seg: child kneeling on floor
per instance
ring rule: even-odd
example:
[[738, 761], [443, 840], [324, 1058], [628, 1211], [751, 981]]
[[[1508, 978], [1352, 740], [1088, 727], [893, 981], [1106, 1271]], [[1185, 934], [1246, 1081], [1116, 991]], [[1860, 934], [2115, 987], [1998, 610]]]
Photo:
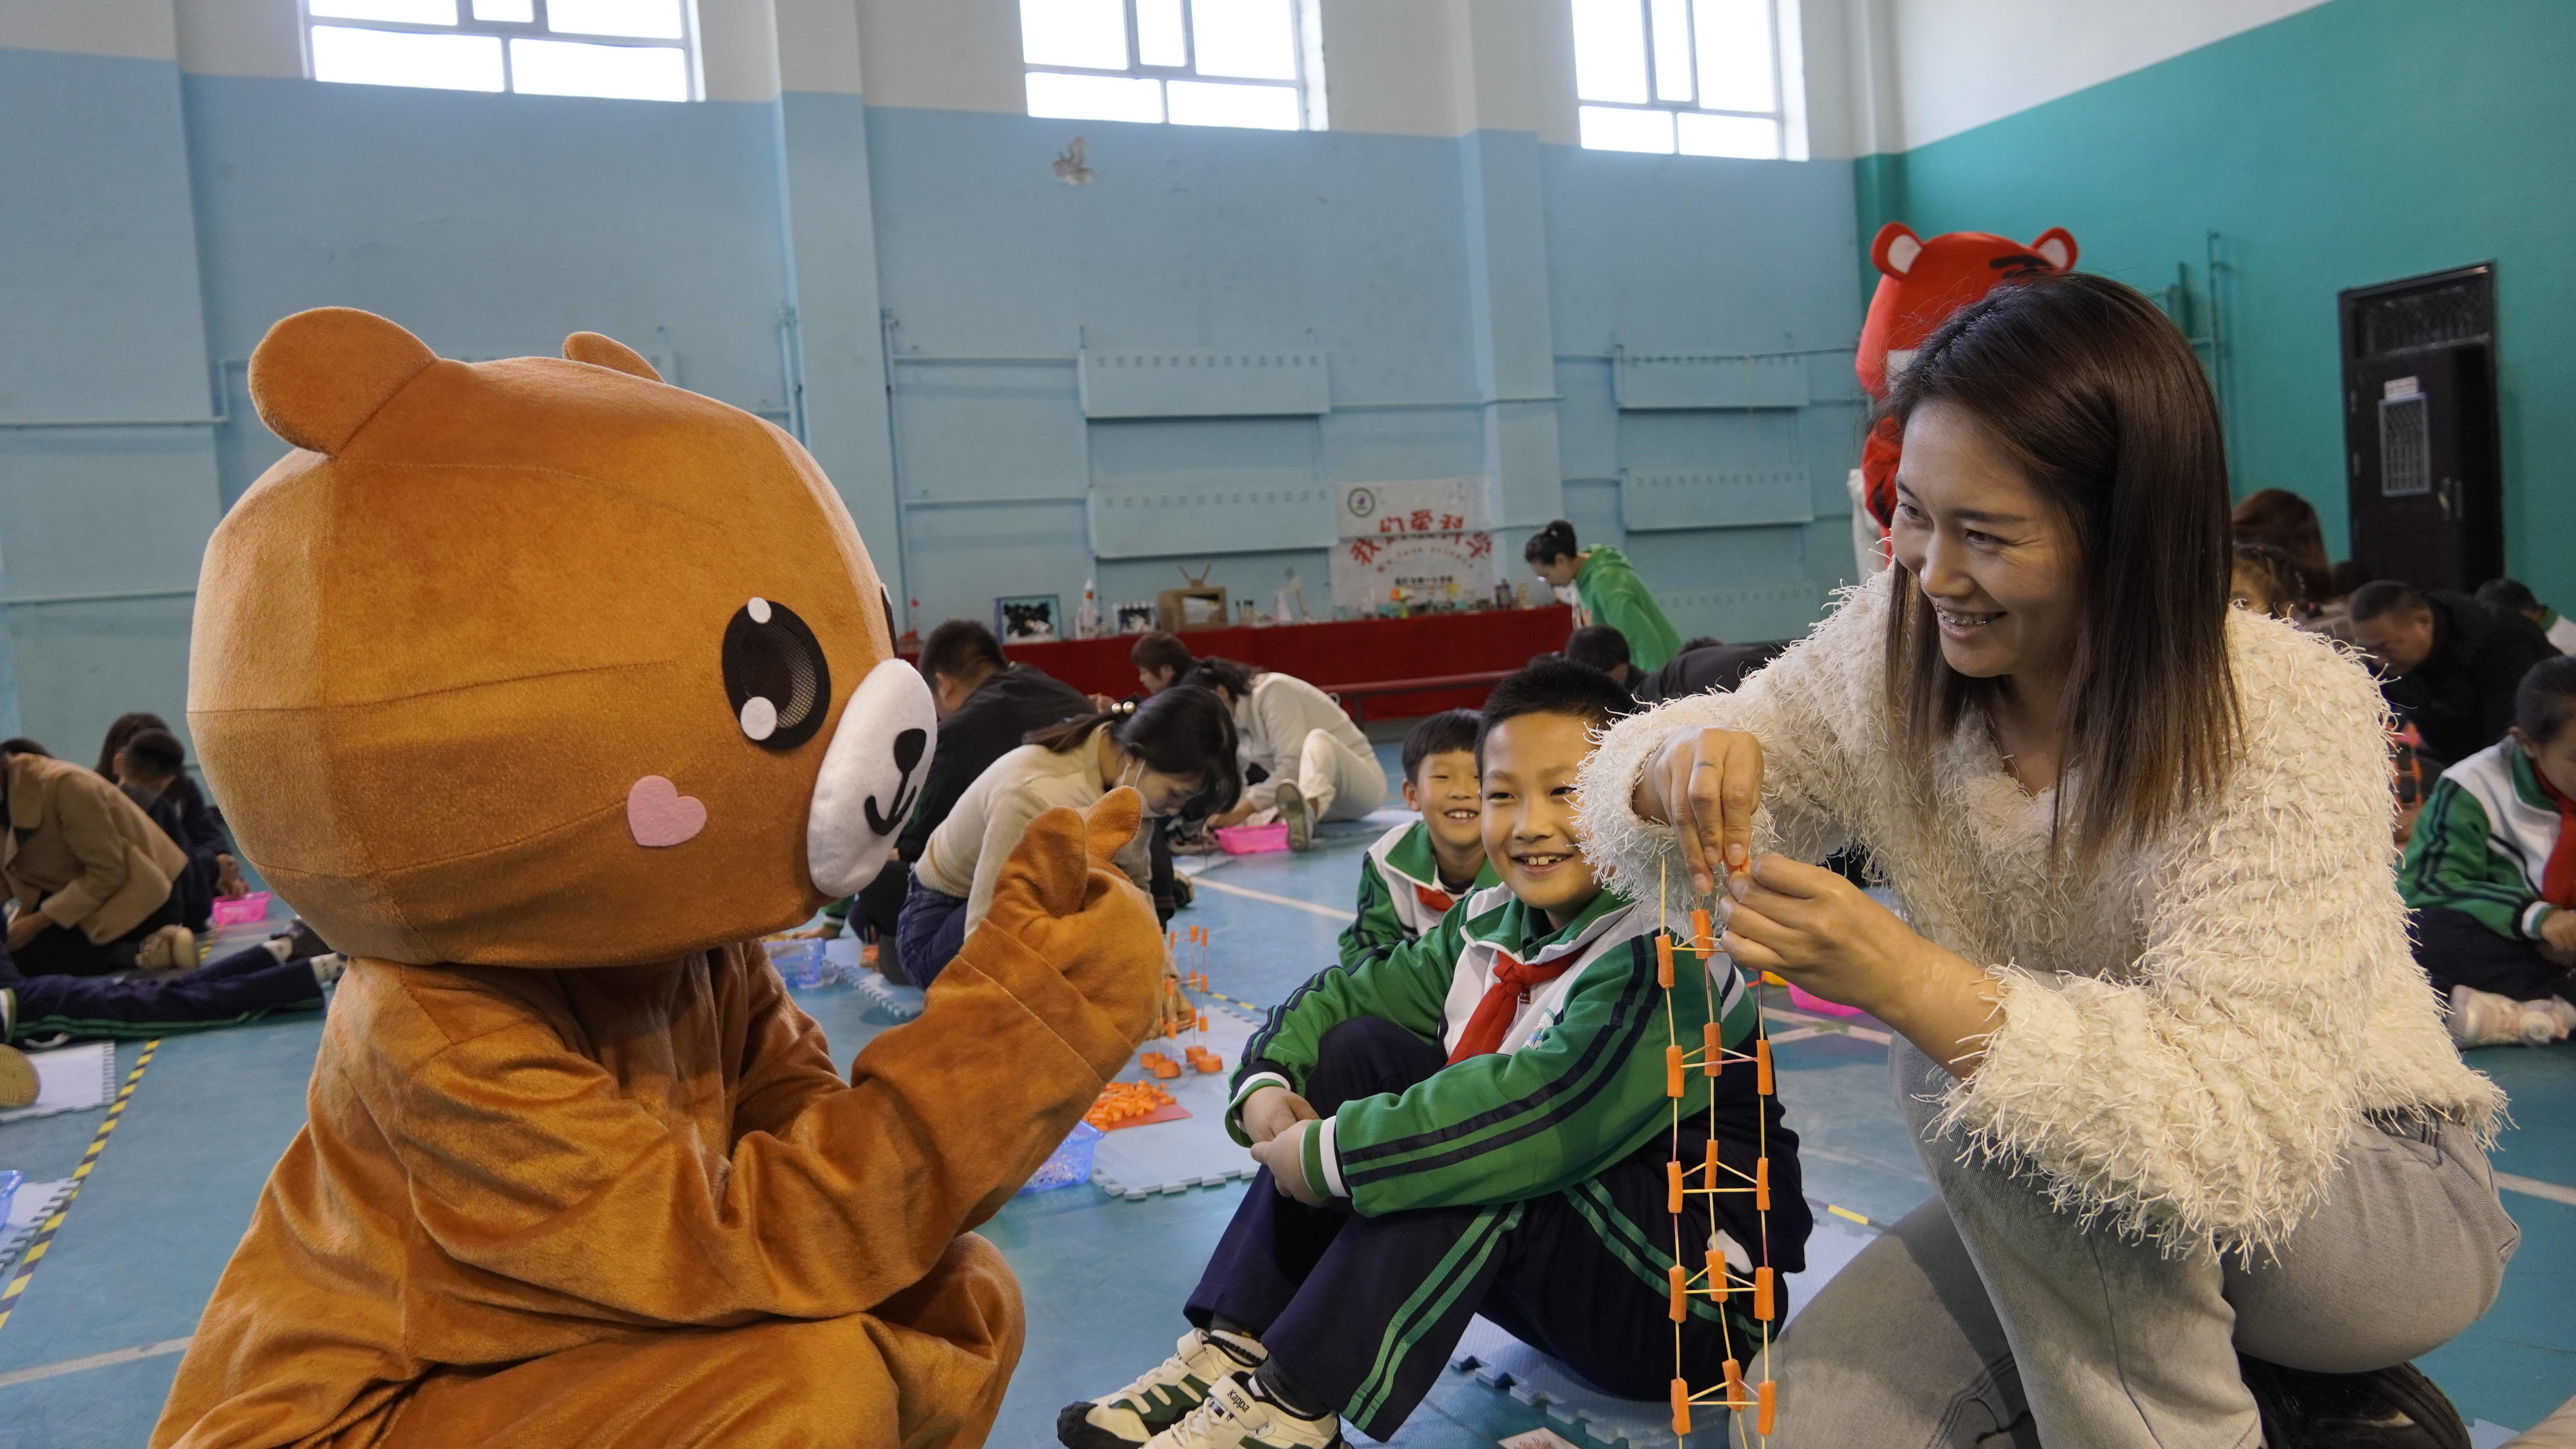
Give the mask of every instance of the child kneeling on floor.
[[1453, 709], [1424, 718], [1408, 735], [1401, 752], [1404, 804], [1421, 818], [1392, 828], [1368, 849], [1361, 871], [1355, 919], [1338, 937], [1339, 960], [1345, 968], [1354, 967], [1384, 951], [1413, 942], [1437, 925], [1459, 898], [1500, 883], [1484, 849], [1475, 747], [1481, 719], [1475, 710]]
[[[1572, 832], [1575, 774], [1592, 750], [1592, 733], [1629, 706], [1606, 676], [1559, 659], [1542, 659], [1504, 681], [1488, 699], [1478, 743], [1484, 849], [1502, 884], [1470, 895], [1421, 938], [1354, 967], [1328, 967], [1276, 1009], [1245, 1050], [1229, 1124], [1263, 1164], [1184, 1309], [1191, 1326], [1167, 1361], [1120, 1389], [1061, 1411], [1058, 1438], [1072, 1449], [1325, 1449], [1342, 1443], [1341, 1418], [1384, 1441], [1426, 1394], [1473, 1314], [1481, 1313], [1609, 1393], [1661, 1401], [1678, 1367], [1695, 1385], [1719, 1381], [1727, 1358], [1749, 1361], [1760, 1335], [1738, 1291], [1721, 1307], [1695, 1295], [1682, 1325], [1670, 1321], [1667, 1273], [1678, 1245], [1686, 1267], [1722, 1250], [1740, 1282], [1753, 1266], [1799, 1271], [1809, 1227], [1793, 1137], [1748, 1066], [1687, 1076], [1676, 1155], [1664, 1047], [1700, 1041], [1713, 1007], [1728, 1049], [1750, 1048], [1756, 1004], [1730, 960], [1711, 956], [1707, 985], [1683, 976], [1669, 993], [1657, 985], [1657, 908], [1606, 894]], [[1678, 1218], [1668, 1210], [1666, 1163], [1703, 1161], [1713, 1126], [1720, 1158], [1750, 1178], [1767, 1147], [1772, 1201], [1767, 1234], [1750, 1192], [1700, 1197]]]

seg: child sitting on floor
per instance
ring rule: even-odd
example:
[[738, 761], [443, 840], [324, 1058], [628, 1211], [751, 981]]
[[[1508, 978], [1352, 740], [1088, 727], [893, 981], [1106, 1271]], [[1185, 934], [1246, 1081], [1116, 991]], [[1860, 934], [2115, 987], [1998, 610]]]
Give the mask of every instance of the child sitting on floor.
[[2519, 1043], [2536, 1045], [2565, 1040], [2576, 1025], [2576, 861], [2576, 657], [2561, 656], [2534, 664], [2519, 684], [2509, 736], [2452, 766], [2437, 781], [2417, 817], [2399, 881], [2413, 918], [2417, 962], [2451, 1003], [2451, 1035], [2463, 1047]]
[[213, 817], [184, 775], [185, 752], [177, 738], [164, 729], [149, 727], [135, 731], [113, 755], [114, 777], [122, 789], [188, 857], [188, 865], [172, 884], [181, 923], [197, 933], [208, 929], [214, 899], [243, 894], [237, 863]]
[[1420, 820], [1392, 828], [1369, 848], [1361, 873], [1356, 918], [1338, 937], [1341, 965], [1351, 968], [1391, 948], [1412, 942], [1437, 925], [1460, 897], [1500, 883], [1484, 852], [1475, 746], [1481, 717], [1474, 710], [1454, 709], [1425, 718], [1409, 734], [1401, 751], [1405, 807], [1419, 812]]
[[301, 927], [181, 975], [117, 980], [59, 975], [21, 976], [5, 952], [0, 950], [0, 1109], [28, 1106], [38, 1094], [37, 1074], [21, 1048], [43, 1048], [82, 1038], [150, 1038], [242, 1024], [277, 1011], [319, 1009], [326, 987], [338, 980], [346, 964], [343, 956], [323, 950], [319, 939]]
[[[1549, 657], [1506, 679], [1486, 702], [1479, 745], [1484, 850], [1502, 885], [1476, 892], [1420, 939], [1351, 968], [1328, 967], [1276, 1009], [1246, 1047], [1229, 1124], [1263, 1165], [1183, 1310], [1192, 1327], [1165, 1363], [1118, 1390], [1061, 1411], [1058, 1438], [1072, 1449], [1321, 1449], [1342, 1444], [1342, 1416], [1380, 1441], [1392, 1437], [1427, 1391], [1473, 1314], [1481, 1313], [1610, 1393], [1663, 1400], [1677, 1367], [1697, 1385], [1719, 1381], [1726, 1359], [1750, 1362], [1759, 1337], [1740, 1289], [1751, 1266], [1798, 1271], [1811, 1220], [1801, 1194], [1795, 1142], [1748, 1065], [1685, 1076], [1678, 1158], [1702, 1163], [1713, 1133], [1723, 1162], [1751, 1177], [1767, 1143], [1771, 1204], [1766, 1233], [1750, 1192], [1703, 1196], [1677, 1216], [1666, 1203], [1675, 1103], [1667, 1094], [1667, 1042], [1700, 1042], [1713, 1010], [1728, 1048], [1749, 1047], [1756, 1005], [1731, 961], [1680, 954], [1676, 989], [1658, 987], [1656, 906], [1606, 894], [1573, 833], [1576, 772], [1593, 750], [1591, 732], [1628, 708], [1625, 693], [1599, 672]], [[1694, 1294], [1683, 1323], [1671, 1321], [1667, 1277], [1677, 1252], [1687, 1268], [1720, 1251], [1736, 1272], [1725, 1306]]]

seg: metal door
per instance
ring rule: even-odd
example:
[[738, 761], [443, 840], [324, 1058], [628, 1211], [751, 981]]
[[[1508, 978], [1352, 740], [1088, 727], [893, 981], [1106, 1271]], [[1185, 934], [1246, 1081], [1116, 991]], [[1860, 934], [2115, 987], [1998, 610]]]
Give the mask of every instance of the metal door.
[[2344, 384], [2352, 556], [2371, 577], [2401, 579], [2420, 588], [2470, 589], [2501, 572], [2503, 549], [2493, 352], [2492, 267], [2480, 266], [2341, 294]]

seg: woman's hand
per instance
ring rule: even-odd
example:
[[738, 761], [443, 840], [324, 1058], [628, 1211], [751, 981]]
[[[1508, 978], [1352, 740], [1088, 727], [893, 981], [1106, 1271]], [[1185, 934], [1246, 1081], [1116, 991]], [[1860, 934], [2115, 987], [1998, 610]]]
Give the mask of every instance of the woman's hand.
[[1250, 1152], [1272, 1175], [1275, 1188], [1281, 1194], [1309, 1207], [1322, 1206], [1326, 1199], [1324, 1194], [1307, 1181], [1304, 1166], [1304, 1150], [1307, 1136], [1317, 1129], [1312, 1120], [1298, 1122], [1269, 1140], [1254, 1146]]
[[11, 921], [6, 931], [6, 942], [9, 949], [13, 951], [21, 949], [31, 943], [51, 922], [38, 911], [23, 908]]
[[1210, 818], [1208, 823], [1211, 829], [1232, 827], [1240, 824], [1254, 812], [1254, 803], [1248, 799], [1243, 799], [1226, 812]]
[[1714, 893], [1718, 876], [1743, 871], [1751, 860], [1752, 819], [1761, 797], [1763, 757], [1760, 741], [1749, 732], [1710, 727], [1677, 729], [1642, 773], [1631, 803], [1639, 817], [1673, 826], [1695, 894]]
[[1238, 1117], [1247, 1135], [1255, 1145], [1265, 1144], [1300, 1121], [1318, 1120], [1318, 1114], [1302, 1096], [1276, 1085], [1266, 1085], [1255, 1090], [1239, 1110]]
[[1998, 992], [1991, 976], [1913, 931], [1902, 919], [1834, 872], [1770, 854], [1727, 882], [1733, 903], [1721, 944], [1747, 972], [1771, 971], [1827, 1001], [1859, 1007], [1889, 1024], [1958, 1077], [1972, 1073], [1995, 1021]]

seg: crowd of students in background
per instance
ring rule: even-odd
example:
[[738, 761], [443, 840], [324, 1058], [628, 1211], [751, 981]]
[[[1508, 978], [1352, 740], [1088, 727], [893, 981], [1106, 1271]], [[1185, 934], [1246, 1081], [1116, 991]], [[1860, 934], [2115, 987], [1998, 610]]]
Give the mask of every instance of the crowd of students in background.
[[2565, 1042], [2576, 1027], [2576, 825], [2576, 666], [2563, 655], [2576, 645], [2576, 625], [2515, 580], [2497, 577], [2470, 593], [2365, 578], [2352, 562], [2328, 565], [2315, 509], [2287, 490], [2265, 489], [2248, 496], [2235, 510], [2234, 603], [2351, 644], [2375, 664], [2391, 715], [2391, 758], [2402, 890], [2412, 911], [2417, 957], [2436, 989], [2448, 998], [2453, 1035], [2463, 1046]]
[[0, 951], [0, 1107], [25, 1106], [38, 1095], [38, 1076], [22, 1049], [79, 1038], [153, 1036], [247, 1022], [277, 1011], [318, 1008], [346, 961], [293, 922], [256, 944], [201, 966], [200, 934], [210, 929], [215, 900], [246, 894], [248, 887], [218, 815], [186, 772], [185, 748], [159, 716], [139, 712], [118, 717], [106, 735], [95, 770], [58, 758], [25, 737], [0, 742], [0, 806], [11, 828], [0, 842], [0, 882], [7, 894], [6, 951]]

